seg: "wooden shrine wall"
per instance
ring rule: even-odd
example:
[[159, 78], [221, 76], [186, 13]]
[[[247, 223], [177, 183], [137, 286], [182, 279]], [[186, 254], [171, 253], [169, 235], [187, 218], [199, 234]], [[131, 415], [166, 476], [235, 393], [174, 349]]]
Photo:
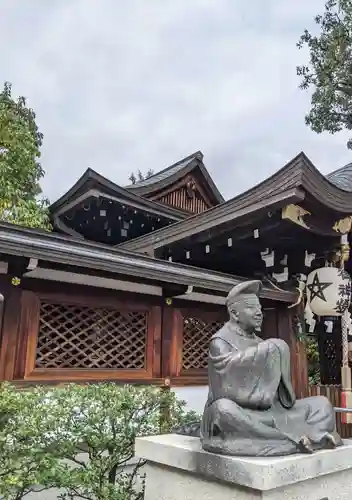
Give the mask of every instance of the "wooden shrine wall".
[[191, 213], [192, 214], [197, 214], [203, 212], [209, 208], [209, 205], [199, 193], [195, 191], [190, 197], [187, 187], [183, 186], [183, 187], [171, 192], [153, 199], [157, 201], [165, 204]]
[[186, 178], [182, 179], [174, 184], [170, 187], [150, 196], [151, 199], [190, 213], [193, 214], [201, 213], [215, 205], [213, 204], [207, 195], [200, 182], [195, 178], [189, 176]]
[[[84, 382], [108, 380], [126, 383], [150, 383], [175, 386], [207, 384], [207, 355], [209, 340], [227, 319], [225, 307], [196, 303], [187, 303], [175, 300], [168, 306], [161, 297], [150, 297], [88, 287], [37, 280], [22, 280], [20, 287], [14, 287], [4, 279], [0, 280], [0, 292], [4, 295], [0, 351], [0, 380], [19, 381], [26, 383], [58, 383], [68, 381], [80, 381]], [[265, 319], [263, 329], [263, 338], [280, 336], [288, 342], [291, 348], [291, 356], [294, 386], [298, 395], [306, 391], [304, 360], [291, 331], [290, 317], [286, 306], [274, 307], [264, 308]]]

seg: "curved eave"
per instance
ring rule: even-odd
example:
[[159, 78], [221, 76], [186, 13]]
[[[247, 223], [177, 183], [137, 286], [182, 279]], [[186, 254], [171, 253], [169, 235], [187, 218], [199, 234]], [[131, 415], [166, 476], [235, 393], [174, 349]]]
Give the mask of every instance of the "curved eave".
[[352, 198], [351, 193], [339, 187], [328, 178], [321, 174], [306, 156], [302, 153], [304, 156], [304, 163], [302, 166], [302, 187], [323, 205], [331, 210], [340, 214], [345, 214], [352, 215]]
[[[200, 152], [194, 155], [194, 159], [192, 160], [183, 167], [175, 172], [164, 178], [145, 185], [137, 183], [136, 184], [124, 187], [128, 190], [143, 196], [150, 195], [163, 189], [167, 188], [197, 168], [199, 169], [205, 180], [208, 187], [209, 194], [210, 194], [216, 204], [222, 204], [225, 200], [216, 186], [210, 175], [199, 156], [204, 157]], [[157, 178], [160, 172], [154, 176]], [[184, 162], [186, 158], [181, 161]]]
[[121, 187], [89, 168], [68, 191], [49, 207], [50, 212], [54, 218], [62, 214], [80, 203], [89, 197], [105, 196], [118, 202], [125, 203], [142, 210], [169, 218], [174, 221], [179, 221], [184, 219], [189, 215], [185, 212], [172, 208], [160, 203], [146, 199]]
[[160, 247], [207, 230], [237, 218], [244, 212], [254, 212], [263, 205], [271, 206], [285, 200], [290, 203], [304, 199], [305, 193], [308, 193], [320, 203], [339, 214], [352, 214], [352, 198], [351, 194], [341, 190], [324, 177], [314, 166], [305, 154], [301, 152], [277, 172], [262, 182], [236, 197], [204, 212], [188, 218], [185, 220], [128, 242], [120, 244], [121, 248], [138, 251], [142, 251], [151, 246]]

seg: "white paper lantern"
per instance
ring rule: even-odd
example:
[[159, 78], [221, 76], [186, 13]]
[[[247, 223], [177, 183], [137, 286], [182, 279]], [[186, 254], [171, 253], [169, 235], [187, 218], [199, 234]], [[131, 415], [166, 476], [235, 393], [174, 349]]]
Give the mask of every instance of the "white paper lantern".
[[307, 301], [310, 308], [313, 313], [319, 316], [341, 316], [350, 305], [351, 301], [351, 279], [348, 273], [344, 270], [333, 267], [324, 267], [313, 271], [308, 275], [306, 285]]

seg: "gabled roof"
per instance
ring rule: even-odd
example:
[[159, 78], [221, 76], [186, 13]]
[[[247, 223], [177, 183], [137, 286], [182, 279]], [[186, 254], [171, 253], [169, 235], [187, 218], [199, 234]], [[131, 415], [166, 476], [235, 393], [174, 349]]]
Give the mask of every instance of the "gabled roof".
[[330, 209], [341, 214], [352, 215], [352, 196], [332, 183], [317, 170], [305, 154], [301, 152], [282, 168], [270, 177], [247, 191], [224, 203], [187, 219], [154, 232], [119, 245], [120, 248], [136, 251], [143, 251], [152, 247], [159, 248], [214, 228], [265, 208], [302, 201], [307, 193]]
[[107, 195], [113, 200], [128, 204], [141, 210], [166, 217], [174, 221], [178, 221], [184, 219], [188, 214], [182, 211], [151, 200], [146, 199], [133, 192], [122, 187], [114, 183], [92, 169], [88, 168], [73, 186], [69, 190], [50, 206], [50, 211], [54, 216], [58, 216], [65, 212], [74, 206], [82, 202], [90, 196], [102, 196]]
[[182, 177], [196, 169], [200, 171], [216, 204], [224, 203], [224, 199], [211, 177], [203, 162], [203, 154], [199, 151], [198, 151], [153, 175], [148, 178], [124, 187], [129, 190], [144, 196], [149, 195], [159, 190], [164, 189], [172, 184]]
[[326, 176], [329, 181], [341, 189], [348, 192], [352, 193], [352, 163], [350, 163], [332, 172]]

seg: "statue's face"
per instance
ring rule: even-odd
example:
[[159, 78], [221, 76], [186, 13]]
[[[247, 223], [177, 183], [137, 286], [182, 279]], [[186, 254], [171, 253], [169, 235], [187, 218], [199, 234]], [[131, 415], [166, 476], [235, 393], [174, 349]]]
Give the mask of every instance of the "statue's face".
[[248, 330], [260, 330], [263, 319], [263, 315], [259, 299], [255, 294], [247, 296], [243, 301], [239, 302], [235, 305], [235, 308], [231, 311], [231, 315], [243, 329]]

